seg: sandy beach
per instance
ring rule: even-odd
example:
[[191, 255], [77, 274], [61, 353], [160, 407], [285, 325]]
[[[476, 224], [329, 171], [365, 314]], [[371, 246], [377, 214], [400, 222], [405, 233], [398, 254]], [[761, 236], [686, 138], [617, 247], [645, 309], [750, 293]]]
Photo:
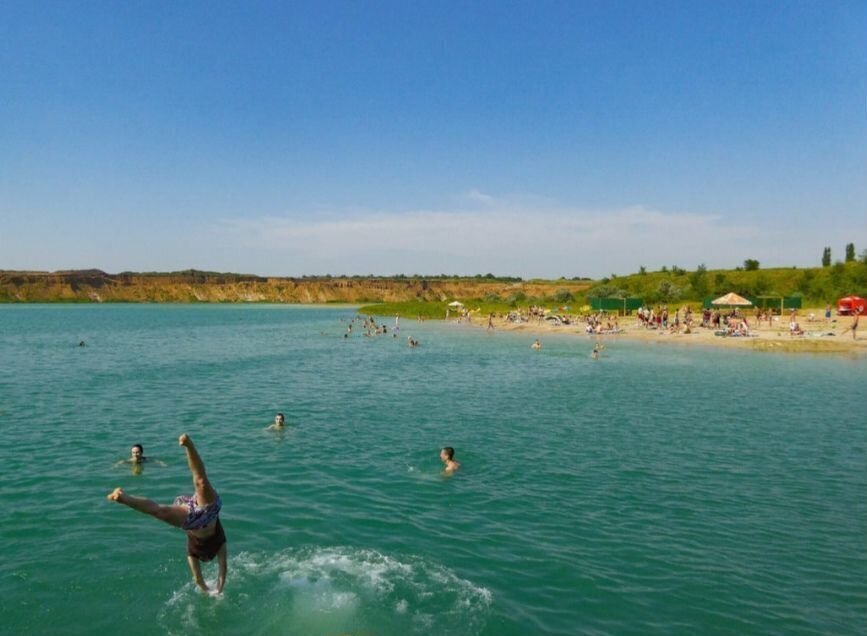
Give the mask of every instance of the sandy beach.
[[[830, 324], [819, 318], [812, 321], [808, 318], [811, 312], [817, 317], [823, 315], [819, 309], [808, 309], [799, 311], [799, 322], [805, 334], [798, 336], [788, 335], [788, 316], [778, 317], [770, 327], [765, 321], [760, 327], [755, 327], [755, 320], [749, 316], [752, 337], [728, 337], [715, 335], [714, 329], [693, 326], [692, 333], [670, 333], [666, 330], [645, 329], [635, 316], [621, 317], [618, 321], [620, 329], [619, 333], [589, 334], [585, 332], [585, 323], [581, 320], [569, 325], [558, 325], [532, 317], [528, 322], [509, 322], [501, 317], [494, 319], [495, 330], [526, 332], [529, 338], [543, 338], [547, 334], [570, 334], [590, 340], [600, 339], [604, 342], [626, 339], [650, 343], [730, 347], [737, 347], [761, 351], [804, 353], [849, 354], [867, 358], [867, 336], [859, 329], [858, 337], [853, 339], [851, 331], [846, 331], [853, 322], [850, 316], [833, 317]], [[471, 325], [485, 329], [487, 322], [485, 317], [474, 315]]]

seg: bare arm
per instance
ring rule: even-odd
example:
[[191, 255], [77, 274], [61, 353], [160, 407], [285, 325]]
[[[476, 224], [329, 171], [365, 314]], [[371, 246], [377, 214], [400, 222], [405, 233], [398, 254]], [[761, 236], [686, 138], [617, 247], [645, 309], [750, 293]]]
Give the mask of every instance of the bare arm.
[[188, 556], [188, 562], [196, 584], [203, 592], [208, 592], [209, 590], [201, 572], [200, 560], [194, 557]]
[[217, 581], [217, 592], [222, 593], [225, 584], [227, 572], [227, 545], [225, 542], [221, 547], [218, 553], [218, 557], [219, 569]]

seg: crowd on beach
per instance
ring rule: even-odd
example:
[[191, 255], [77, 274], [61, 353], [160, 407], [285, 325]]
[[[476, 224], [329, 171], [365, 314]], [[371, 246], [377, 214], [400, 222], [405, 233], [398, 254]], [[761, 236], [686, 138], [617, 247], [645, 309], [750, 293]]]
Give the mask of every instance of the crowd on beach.
[[[694, 333], [697, 328], [709, 330], [716, 336], [743, 338], [757, 337], [759, 331], [777, 329], [778, 335], [787, 334], [791, 337], [810, 336], [833, 336], [831, 305], [826, 305], [823, 321], [812, 311], [806, 319], [813, 330], [807, 331], [802, 327], [797, 309], [790, 309], [787, 322], [784, 312], [766, 307], [759, 307], [748, 309], [741, 307], [706, 307], [694, 312], [689, 304], [670, 310], [667, 305], [662, 304], [654, 306], [642, 306], [635, 311], [635, 328], [646, 331], [653, 331], [662, 335], [686, 335]], [[504, 313], [489, 313], [486, 329], [493, 330], [497, 321], [504, 326], [515, 327], [537, 325], [562, 326], [583, 325], [583, 332], [589, 335], [619, 334], [623, 332], [620, 312], [596, 311], [580, 313], [568, 313], [568, 308], [559, 307], [551, 311], [539, 305], [531, 305], [525, 308], [516, 308]], [[473, 311], [462, 307], [456, 314], [458, 322], [472, 323]], [[859, 313], [855, 312], [851, 326], [847, 327], [841, 334], [851, 333], [856, 340]], [[818, 331], [814, 328], [823, 323]]]

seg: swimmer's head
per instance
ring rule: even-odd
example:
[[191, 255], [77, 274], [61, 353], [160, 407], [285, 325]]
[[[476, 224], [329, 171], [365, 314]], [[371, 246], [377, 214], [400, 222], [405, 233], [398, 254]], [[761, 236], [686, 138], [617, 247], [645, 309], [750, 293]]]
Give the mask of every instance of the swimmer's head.
[[134, 461], [140, 461], [143, 457], [143, 446], [140, 444], [136, 444], [131, 447], [131, 459]]
[[454, 447], [443, 447], [440, 452], [440, 458], [444, 461], [449, 461], [453, 460], [454, 454]]
[[278, 426], [282, 426], [285, 422], [285, 418], [283, 413], [277, 413], [275, 417], [275, 422]]

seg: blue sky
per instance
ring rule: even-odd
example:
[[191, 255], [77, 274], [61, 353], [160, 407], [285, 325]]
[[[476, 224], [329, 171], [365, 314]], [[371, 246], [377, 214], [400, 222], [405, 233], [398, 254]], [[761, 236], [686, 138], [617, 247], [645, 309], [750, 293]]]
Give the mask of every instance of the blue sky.
[[662, 265], [732, 267], [754, 257], [764, 266], [817, 265], [826, 244], [840, 257], [847, 241], [867, 249], [867, 5], [863, 2], [634, 2], [237, 2], [0, 2], [0, 269], [100, 268], [107, 271], [205, 269], [275, 275], [327, 273], [491, 273], [546, 277], [621, 274]]

